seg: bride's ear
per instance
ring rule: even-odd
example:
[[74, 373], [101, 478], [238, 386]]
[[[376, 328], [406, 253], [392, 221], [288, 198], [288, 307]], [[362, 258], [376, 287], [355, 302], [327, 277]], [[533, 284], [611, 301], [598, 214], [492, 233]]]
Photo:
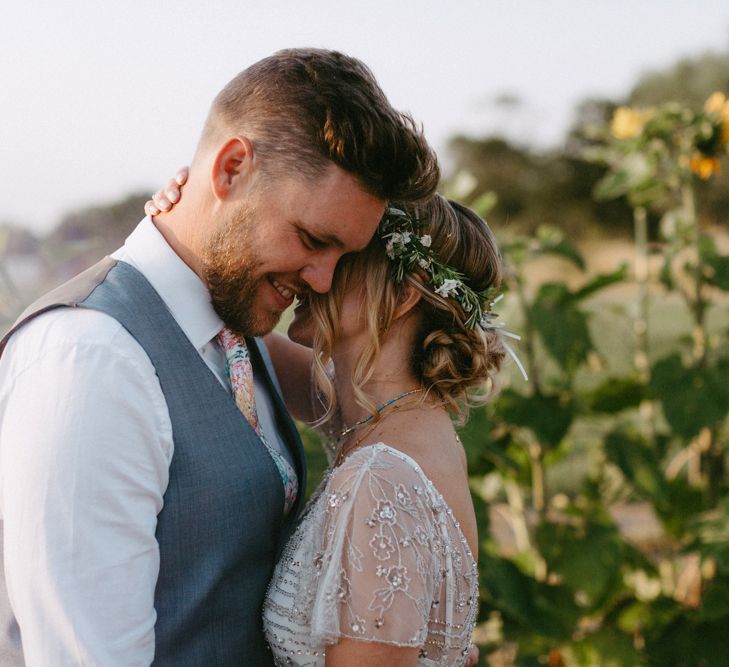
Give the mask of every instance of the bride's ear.
[[[418, 304], [422, 297], [421, 293], [413, 283], [407, 281], [404, 286], [403, 297], [401, 301], [395, 309], [393, 313], [393, 322], [412, 312], [413, 308]], [[413, 279], [419, 282], [421, 282], [418, 276]]]

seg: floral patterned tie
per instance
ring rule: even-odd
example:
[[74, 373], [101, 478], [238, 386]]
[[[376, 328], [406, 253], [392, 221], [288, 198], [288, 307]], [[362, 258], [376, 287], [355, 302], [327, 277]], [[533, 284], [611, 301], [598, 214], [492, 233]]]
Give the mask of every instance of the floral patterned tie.
[[298, 491], [298, 479], [295, 471], [281, 452], [269, 445], [264, 435], [259, 422], [255, 405], [253, 372], [248, 347], [244, 338], [234, 333], [225, 326], [217, 337], [225, 352], [227, 364], [227, 372], [231, 385], [236, 404], [260, 438], [270, 454], [282, 478], [285, 497], [284, 512], [288, 513], [295, 502]]

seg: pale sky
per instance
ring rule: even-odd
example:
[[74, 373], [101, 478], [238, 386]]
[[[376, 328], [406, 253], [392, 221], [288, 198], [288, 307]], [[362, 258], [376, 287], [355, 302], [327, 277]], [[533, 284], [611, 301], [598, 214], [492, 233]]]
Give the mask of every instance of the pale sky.
[[[424, 124], [427, 136], [444, 159], [447, 139], [458, 132], [481, 136], [500, 130], [530, 146], [554, 145], [563, 135], [576, 102], [588, 96], [624, 96], [642, 71], [663, 67], [680, 56], [729, 49], [729, 2], [723, 0], [372, 0], [365, 2], [338, 0], [220, 0], [213, 2], [153, 0], [0, 0], [0, 221], [11, 221], [42, 231], [57, 223], [62, 213], [76, 207], [114, 200], [134, 190], [149, 190], [162, 184], [180, 164], [188, 164], [210, 102], [218, 90], [241, 69], [278, 49], [291, 46], [315, 46], [339, 49], [365, 60], [396, 107], [409, 111]], [[507, 116], [488, 103], [501, 93], [515, 94], [525, 101], [521, 111]]]

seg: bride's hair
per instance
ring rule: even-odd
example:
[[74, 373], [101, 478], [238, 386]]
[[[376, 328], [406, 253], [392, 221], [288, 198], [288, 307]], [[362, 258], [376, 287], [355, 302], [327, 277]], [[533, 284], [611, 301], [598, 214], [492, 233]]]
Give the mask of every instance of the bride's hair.
[[[468, 314], [456, 299], [440, 297], [421, 275], [409, 274], [400, 285], [394, 280], [393, 263], [387, 257], [385, 243], [377, 232], [365, 250], [342, 258], [337, 268], [331, 291], [322, 295], [312, 294], [310, 305], [315, 324], [313, 378], [326, 412], [318, 422], [323, 423], [332, 416], [336, 403], [335, 389], [327, 371], [334, 343], [339, 334], [341, 310], [344, 294], [351, 289], [360, 289], [362, 296], [361, 309], [364, 314], [368, 340], [354, 367], [351, 382], [356, 402], [371, 414], [377, 415], [377, 406], [362, 388], [371, 378], [382, 344], [393, 323], [397, 307], [405, 299], [408, 285], [417, 290], [422, 297], [413, 310], [420, 316], [410, 361], [412, 373], [425, 389], [428, 397], [443, 403], [452, 414], [465, 419], [469, 405], [483, 401], [494, 390], [494, 377], [506, 355], [501, 336], [494, 328], [467, 327]], [[436, 194], [424, 204], [414, 207], [400, 207], [422, 224], [418, 231], [432, 239], [430, 248], [442, 263], [461, 273], [470, 288], [477, 292], [500, 286], [502, 272], [502, 262], [494, 237], [486, 222], [471, 210]]]

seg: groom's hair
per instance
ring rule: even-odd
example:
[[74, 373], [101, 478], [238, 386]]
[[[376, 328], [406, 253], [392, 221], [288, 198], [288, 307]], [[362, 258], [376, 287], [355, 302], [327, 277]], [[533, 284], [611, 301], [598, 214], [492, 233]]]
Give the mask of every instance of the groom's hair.
[[319, 49], [286, 49], [259, 61], [236, 76], [215, 98], [206, 122], [201, 141], [202, 146], [215, 145], [238, 133], [253, 139], [256, 160], [263, 172], [269, 176], [298, 175], [313, 181], [322, 176], [329, 164], [333, 163], [355, 176], [366, 191], [383, 200], [413, 201], [426, 198], [434, 192], [439, 179], [438, 162], [421, 129], [408, 114], [399, 112], [392, 107], [367, 66], [357, 59], [338, 52]]

